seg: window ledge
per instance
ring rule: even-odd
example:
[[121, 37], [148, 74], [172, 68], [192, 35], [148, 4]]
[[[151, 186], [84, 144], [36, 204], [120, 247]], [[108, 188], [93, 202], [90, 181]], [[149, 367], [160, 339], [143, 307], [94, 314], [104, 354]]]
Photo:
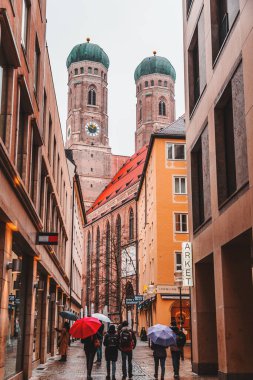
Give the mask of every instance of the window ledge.
[[193, 234], [195, 235], [199, 233], [200, 232], [201, 232], [206, 228], [207, 228], [210, 223], [211, 223], [212, 219], [212, 217], [207, 218], [204, 222], [203, 222], [195, 229], [193, 230]]
[[244, 194], [249, 188], [249, 181], [247, 181], [238, 189], [232, 194], [223, 202], [218, 206], [220, 213], [221, 214], [226, 211], [229, 206], [238, 200], [240, 196]]
[[213, 64], [213, 70], [214, 70], [224, 50], [225, 45], [226, 45], [229, 38], [231, 34], [235, 24], [239, 17], [240, 11], [241, 10], [239, 10], [232, 25], [227, 34], [218, 52]]
[[190, 120], [192, 119], [195, 113], [196, 109], [197, 109], [202, 98], [206, 90], [207, 86], [206, 83], [205, 85], [202, 92], [199, 97], [195, 104], [193, 109], [191, 113], [190, 114]]
[[87, 104], [87, 107], [97, 108], [98, 110], [99, 106], [95, 105], [93, 105]]
[[188, 229], [187, 231], [174, 231], [175, 234], [189, 234], [189, 233]]

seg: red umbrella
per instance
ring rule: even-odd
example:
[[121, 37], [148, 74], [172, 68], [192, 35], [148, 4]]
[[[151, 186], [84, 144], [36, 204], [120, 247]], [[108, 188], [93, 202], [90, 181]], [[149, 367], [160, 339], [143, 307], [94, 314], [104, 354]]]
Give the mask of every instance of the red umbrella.
[[70, 329], [70, 334], [75, 338], [84, 339], [95, 334], [98, 330], [101, 325], [101, 323], [97, 318], [89, 317], [84, 317], [84, 318], [77, 320]]

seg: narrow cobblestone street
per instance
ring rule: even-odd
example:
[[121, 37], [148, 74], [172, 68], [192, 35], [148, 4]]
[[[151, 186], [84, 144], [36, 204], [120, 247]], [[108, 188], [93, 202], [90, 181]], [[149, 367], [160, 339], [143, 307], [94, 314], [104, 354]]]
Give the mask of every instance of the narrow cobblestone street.
[[[49, 359], [45, 365], [41, 365], [34, 370], [32, 378], [29, 380], [73, 380], [86, 379], [85, 355], [80, 343], [73, 343], [69, 350], [69, 354], [67, 363], [58, 362], [59, 356]], [[152, 352], [149, 348], [147, 344], [139, 341], [134, 353], [134, 361], [133, 368], [134, 380], [154, 379], [153, 374], [154, 373]], [[191, 365], [188, 353], [186, 349], [186, 358], [183, 363], [181, 360], [180, 380], [192, 380], [194, 379], [199, 380], [203, 379], [208, 380], [216, 380], [216, 377], [201, 377], [197, 376], [191, 372]], [[106, 378], [106, 368], [103, 356], [102, 366], [98, 366], [94, 363], [93, 372], [93, 380], [101, 380]], [[173, 373], [170, 355], [169, 354], [166, 363], [166, 374], [165, 379], [168, 380], [173, 378]], [[117, 364], [117, 380], [122, 379], [121, 364], [120, 355]]]

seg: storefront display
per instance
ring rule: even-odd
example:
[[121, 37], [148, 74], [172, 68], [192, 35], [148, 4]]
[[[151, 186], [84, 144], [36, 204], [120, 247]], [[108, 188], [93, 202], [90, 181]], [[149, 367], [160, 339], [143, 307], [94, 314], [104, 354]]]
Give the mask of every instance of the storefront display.
[[35, 303], [34, 325], [33, 346], [33, 361], [40, 359], [40, 354], [41, 334], [42, 312], [43, 303], [44, 281], [44, 279], [40, 273], [38, 271], [37, 282], [35, 285], [36, 290]]
[[8, 275], [8, 317], [9, 321], [8, 328], [8, 332], [5, 347], [6, 358], [5, 361], [5, 372], [4, 379], [6, 379], [22, 370], [23, 358], [24, 317], [25, 311], [24, 312], [25, 298], [25, 284], [24, 265], [22, 265], [22, 257], [17, 255], [12, 251], [12, 261], [9, 266]]

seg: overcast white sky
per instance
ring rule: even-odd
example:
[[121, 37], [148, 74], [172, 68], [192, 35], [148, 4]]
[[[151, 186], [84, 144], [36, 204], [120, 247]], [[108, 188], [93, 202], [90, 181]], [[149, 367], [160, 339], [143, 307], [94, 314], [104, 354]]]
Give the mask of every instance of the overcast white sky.
[[113, 153], [129, 155], [134, 154], [135, 110], [136, 99], [135, 95], [134, 70], [144, 57], [151, 56], [154, 49], [158, 55], [166, 57], [171, 61], [177, 72], [176, 89], [176, 111], [177, 117], [184, 113], [183, 56], [183, 40], [181, 0], [58, 0], [47, 0], [47, 38], [57, 97], [64, 137], [65, 137], [67, 98], [67, 78], [66, 59], [74, 45], [85, 42], [86, 37], [90, 37], [92, 42], [101, 46], [110, 58], [110, 66], [108, 75], [109, 109], [109, 138]]

